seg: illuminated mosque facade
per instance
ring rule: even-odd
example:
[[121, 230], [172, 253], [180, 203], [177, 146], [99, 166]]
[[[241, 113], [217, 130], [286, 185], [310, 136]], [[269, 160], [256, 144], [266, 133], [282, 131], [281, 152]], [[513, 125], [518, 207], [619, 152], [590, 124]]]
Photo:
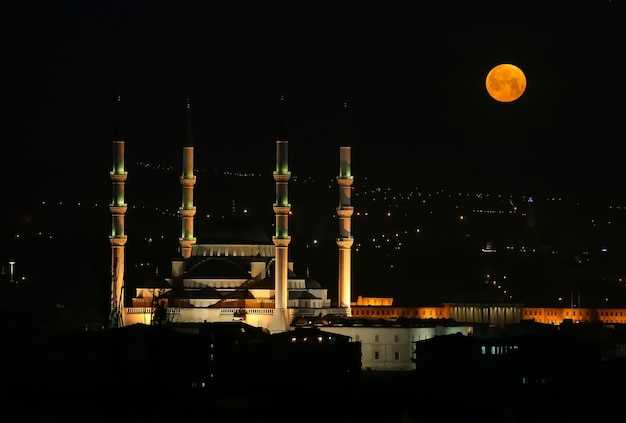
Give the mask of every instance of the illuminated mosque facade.
[[[193, 194], [196, 177], [194, 173], [194, 148], [191, 124], [191, 106], [187, 101], [186, 134], [182, 150], [182, 172], [180, 176], [182, 199], [179, 211], [182, 226], [179, 241], [180, 255], [173, 260], [171, 276], [155, 279], [144, 285], [135, 286], [131, 304], [126, 304], [125, 257], [126, 236], [124, 222], [127, 205], [125, 201], [125, 183], [127, 176], [124, 160], [125, 142], [119, 131], [113, 143], [113, 165], [111, 175], [113, 197], [110, 206], [112, 225], [110, 241], [112, 251], [111, 326], [123, 326], [139, 323], [154, 323], [155, 318], [172, 323], [197, 323], [242, 320], [248, 324], [277, 333], [289, 330], [295, 316], [315, 316], [331, 314], [339, 316], [350, 316], [350, 275], [352, 238], [350, 225], [353, 209], [350, 202], [352, 185], [350, 145], [340, 146], [340, 164], [337, 179], [339, 190], [339, 204], [336, 210], [339, 224], [339, 235], [336, 240], [339, 253], [339, 290], [338, 307], [332, 308], [326, 290], [312, 277], [298, 277], [293, 270], [293, 264], [289, 256], [289, 219], [291, 208], [288, 189], [291, 176], [288, 160], [288, 143], [285, 131], [285, 97], [281, 101], [281, 122], [276, 145], [276, 165], [273, 174], [276, 195], [273, 207], [275, 218], [275, 234], [271, 239], [248, 228], [232, 228], [231, 238], [227, 241], [219, 233], [208, 234], [209, 239], [197, 239], [194, 232], [194, 218], [196, 211]], [[118, 115], [120, 110], [118, 97]]]

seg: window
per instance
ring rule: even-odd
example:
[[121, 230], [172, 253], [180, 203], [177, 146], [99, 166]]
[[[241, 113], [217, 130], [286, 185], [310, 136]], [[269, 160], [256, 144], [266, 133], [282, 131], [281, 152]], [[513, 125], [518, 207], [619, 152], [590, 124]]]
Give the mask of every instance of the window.
[[375, 342], [379, 342], [379, 335], [375, 335], [374, 343]]
[[375, 360], [379, 360], [380, 358], [380, 353], [379, 351], [375, 351], [374, 354], [374, 358]]
[[394, 360], [399, 360], [400, 358], [400, 353], [398, 352], [394, 352]]
[[399, 342], [399, 335], [395, 335], [394, 338], [394, 342], [397, 343]]

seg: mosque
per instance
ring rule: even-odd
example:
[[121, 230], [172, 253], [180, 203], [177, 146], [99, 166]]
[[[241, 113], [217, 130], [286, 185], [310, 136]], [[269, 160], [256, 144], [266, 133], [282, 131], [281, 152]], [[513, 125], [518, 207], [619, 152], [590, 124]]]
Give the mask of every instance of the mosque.
[[[196, 211], [193, 192], [196, 179], [194, 172], [194, 148], [190, 105], [188, 100], [185, 138], [182, 145], [181, 202], [179, 213], [182, 228], [179, 240], [179, 255], [172, 260], [171, 275], [155, 278], [141, 285], [134, 285], [132, 293], [126, 292], [125, 261], [126, 236], [124, 222], [127, 206], [125, 198], [125, 184], [127, 176], [124, 160], [125, 142], [118, 127], [113, 146], [113, 162], [111, 176], [113, 197], [110, 206], [112, 221], [110, 241], [112, 253], [111, 326], [118, 326], [165, 321], [180, 324], [242, 320], [251, 325], [264, 328], [273, 333], [288, 331], [295, 317], [317, 317], [330, 314], [345, 317], [351, 316], [351, 248], [353, 241], [351, 230], [351, 194], [353, 179], [351, 168], [351, 145], [341, 145], [339, 149], [339, 173], [336, 179], [339, 193], [339, 203], [336, 210], [339, 228], [337, 239], [339, 267], [337, 307], [332, 308], [327, 289], [321, 287], [314, 278], [296, 276], [289, 253], [289, 218], [291, 210], [289, 199], [289, 181], [291, 176], [288, 160], [288, 143], [285, 131], [285, 99], [281, 96], [279, 133], [276, 142], [276, 162], [273, 174], [276, 195], [273, 207], [275, 218], [275, 234], [271, 239], [259, 230], [243, 226], [225, 227], [227, 223], [215, 228], [202, 239], [197, 239], [194, 230], [194, 218]], [[121, 119], [121, 98], [117, 96], [118, 126]], [[130, 305], [125, 300], [131, 297]]]

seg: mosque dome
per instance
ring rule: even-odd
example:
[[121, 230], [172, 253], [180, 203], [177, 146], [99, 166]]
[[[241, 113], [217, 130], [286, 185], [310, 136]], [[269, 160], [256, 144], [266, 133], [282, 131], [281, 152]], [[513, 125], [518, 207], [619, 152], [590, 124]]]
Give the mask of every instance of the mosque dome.
[[322, 287], [320, 283], [315, 279], [309, 276], [308, 275], [305, 279], [305, 285], [307, 289], [321, 289]]

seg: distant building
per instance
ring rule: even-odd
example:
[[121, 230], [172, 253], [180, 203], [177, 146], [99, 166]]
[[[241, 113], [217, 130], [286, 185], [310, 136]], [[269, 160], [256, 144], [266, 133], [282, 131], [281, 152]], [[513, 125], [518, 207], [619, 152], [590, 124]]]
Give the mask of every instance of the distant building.
[[446, 319], [361, 319], [353, 317], [351, 318], [333, 320], [328, 325], [320, 327], [321, 330], [350, 337], [361, 345], [361, 361], [364, 370], [385, 371], [410, 371], [415, 370], [414, 354], [416, 342], [450, 334], [471, 335], [473, 331], [472, 325], [462, 324]]

